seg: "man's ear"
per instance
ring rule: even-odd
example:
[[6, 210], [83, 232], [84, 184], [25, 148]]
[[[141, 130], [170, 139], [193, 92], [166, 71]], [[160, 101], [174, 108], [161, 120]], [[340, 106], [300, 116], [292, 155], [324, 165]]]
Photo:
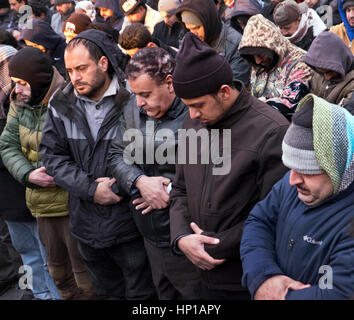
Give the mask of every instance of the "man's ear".
[[170, 94], [174, 93], [174, 91], [172, 79], [172, 75], [170, 74], [166, 76], [165, 81], [165, 85], [166, 83]]
[[109, 62], [107, 57], [106, 56], [102, 56], [98, 62], [98, 65], [100, 69], [104, 72], [106, 72], [108, 69]]
[[218, 92], [218, 96], [224, 101], [226, 101], [230, 99], [231, 93], [231, 89], [229, 85], [224, 84], [224, 85], [221, 86]]

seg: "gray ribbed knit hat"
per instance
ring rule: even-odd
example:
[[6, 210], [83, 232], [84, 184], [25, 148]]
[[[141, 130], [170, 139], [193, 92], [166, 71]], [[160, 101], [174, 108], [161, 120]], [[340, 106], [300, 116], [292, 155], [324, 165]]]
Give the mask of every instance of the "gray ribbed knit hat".
[[324, 172], [320, 167], [316, 158], [314, 149], [313, 130], [312, 119], [313, 121], [313, 103], [309, 102], [305, 103], [301, 109], [295, 113], [292, 119], [292, 123], [289, 127], [283, 140], [282, 148], [283, 150], [282, 160], [285, 166], [298, 172], [304, 174], [321, 174]]
[[354, 1], [352, 0], [346, 0], [348, 1], [344, 1], [343, 4], [343, 8], [344, 12], [349, 6], [354, 6]]

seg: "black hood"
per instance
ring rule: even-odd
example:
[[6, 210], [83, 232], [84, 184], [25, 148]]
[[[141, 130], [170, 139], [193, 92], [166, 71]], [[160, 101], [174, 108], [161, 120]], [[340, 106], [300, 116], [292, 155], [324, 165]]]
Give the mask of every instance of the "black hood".
[[324, 31], [317, 36], [312, 43], [307, 53], [303, 59], [304, 62], [314, 69], [319, 68], [331, 70], [336, 72], [340, 74], [342, 78], [354, 68], [354, 59], [353, 55], [350, 50], [339, 36], [331, 32]]
[[80, 38], [85, 39], [90, 41], [94, 43], [101, 49], [104, 54], [108, 59], [114, 71], [118, 78], [119, 85], [125, 87], [125, 75], [120, 66], [123, 64], [123, 60], [124, 58], [123, 54], [114, 41], [113, 37], [109, 34], [99, 30], [91, 29], [80, 33], [73, 39]]
[[195, 14], [199, 18], [203, 25], [205, 32], [205, 42], [210, 45], [217, 40], [221, 32], [222, 28], [222, 22], [219, 16], [214, 0], [184, 0], [176, 12], [176, 15], [182, 24], [182, 20], [181, 15], [183, 11], [189, 11]]
[[32, 47], [25, 47], [12, 56], [8, 66], [9, 70], [9, 76], [18, 78], [27, 81], [31, 87], [31, 99], [28, 105], [34, 105], [38, 104], [42, 101], [48, 90], [52, 81], [54, 73], [52, 65], [52, 59], [40, 50]]
[[42, 45], [47, 49], [48, 49], [52, 52], [56, 51], [58, 47], [65, 46], [65, 38], [56, 33], [52, 28], [49, 23], [41, 19], [34, 18], [28, 21], [23, 29], [22, 28], [20, 39], [26, 40]]

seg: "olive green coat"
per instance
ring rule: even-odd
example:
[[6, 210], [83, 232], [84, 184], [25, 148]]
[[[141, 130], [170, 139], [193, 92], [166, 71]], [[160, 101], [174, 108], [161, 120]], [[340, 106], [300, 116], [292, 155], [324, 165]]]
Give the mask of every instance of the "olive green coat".
[[64, 80], [54, 67], [54, 74], [52, 82], [48, 91], [41, 104], [33, 106], [26, 105], [24, 106], [16, 105], [15, 101], [16, 95], [15, 91], [12, 92], [10, 98], [11, 102], [10, 109], [8, 113], [6, 126], [0, 138], [0, 154], [5, 166], [15, 179], [26, 186], [26, 203], [31, 212], [34, 217], [42, 217], [63, 216], [68, 215], [67, 205], [68, 195], [66, 191], [59, 187], [48, 187], [44, 188], [28, 182], [28, 176], [34, 170], [43, 166], [40, 156], [39, 148], [41, 137], [41, 131], [46, 117], [48, 101], [52, 94], [63, 84]]

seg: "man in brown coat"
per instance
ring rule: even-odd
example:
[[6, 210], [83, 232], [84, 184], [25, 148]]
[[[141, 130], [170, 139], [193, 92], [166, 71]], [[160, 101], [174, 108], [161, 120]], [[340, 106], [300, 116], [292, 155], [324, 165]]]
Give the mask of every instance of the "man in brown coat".
[[232, 70], [226, 60], [192, 33], [187, 33], [177, 58], [176, 68], [173, 74], [173, 84], [175, 92], [189, 108], [183, 127], [187, 135], [180, 143], [176, 172], [170, 197], [171, 204], [170, 213], [171, 240], [175, 254], [183, 254], [200, 269], [206, 295], [205, 299], [248, 299], [250, 294], [241, 285], [242, 268], [239, 253], [239, 246], [244, 222], [255, 203], [264, 198], [275, 182], [279, 180], [287, 170], [281, 163], [281, 143], [288, 126], [288, 121], [277, 111], [250, 95], [242, 83], [238, 81], [233, 82]]

